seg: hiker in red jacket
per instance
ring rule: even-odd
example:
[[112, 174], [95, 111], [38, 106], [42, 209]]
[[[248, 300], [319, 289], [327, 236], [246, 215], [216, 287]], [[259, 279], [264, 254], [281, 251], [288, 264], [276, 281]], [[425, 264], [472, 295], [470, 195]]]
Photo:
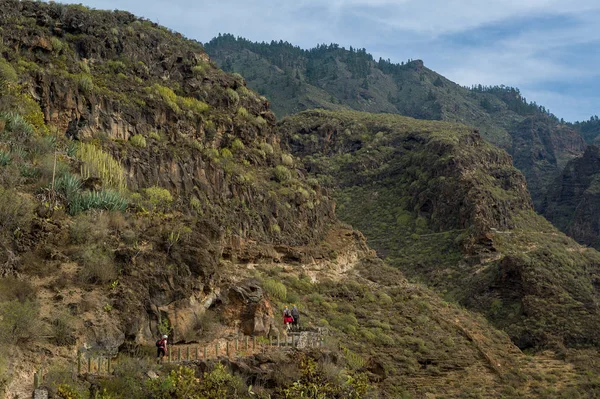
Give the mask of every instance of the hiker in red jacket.
[[291, 322], [292, 324], [294, 320], [290, 311], [288, 308], [288, 306], [285, 306], [283, 313], [283, 319], [286, 330], [289, 330], [290, 328]]
[[156, 342], [157, 350], [157, 362], [162, 362], [164, 357], [167, 353], [168, 352], [167, 345], [168, 336], [167, 335], [163, 335], [161, 339], [160, 339]]

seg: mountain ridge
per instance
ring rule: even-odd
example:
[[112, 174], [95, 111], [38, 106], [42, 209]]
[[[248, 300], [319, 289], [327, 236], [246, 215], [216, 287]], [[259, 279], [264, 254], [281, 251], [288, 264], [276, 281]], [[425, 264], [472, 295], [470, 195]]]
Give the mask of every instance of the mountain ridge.
[[[231, 72], [238, 72], [246, 78], [249, 86], [271, 99], [276, 113], [279, 117], [312, 108], [320, 108], [333, 110], [352, 109], [357, 111], [395, 113], [420, 119], [441, 120], [466, 124], [478, 128], [484, 138], [507, 151], [514, 157], [516, 166], [526, 175], [536, 209], [541, 205], [549, 182], [553, 181], [569, 160], [581, 155], [585, 147], [584, 140], [574, 126], [564, 124], [545, 108], [523, 98], [518, 89], [502, 86], [477, 86], [466, 88], [456, 84], [425, 66], [421, 60], [410, 60], [406, 63], [396, 64], [381, 59], [377, 62], [365, 49], [347, 50], [335, 44], [318, 46], [306, 51], [286, 42], [256, 43], [229, 35], [222, 35], [205, 44], [208, 54], [222, 67]], [[537, 129], [528, 129], [529, 124], [536, 125]]]

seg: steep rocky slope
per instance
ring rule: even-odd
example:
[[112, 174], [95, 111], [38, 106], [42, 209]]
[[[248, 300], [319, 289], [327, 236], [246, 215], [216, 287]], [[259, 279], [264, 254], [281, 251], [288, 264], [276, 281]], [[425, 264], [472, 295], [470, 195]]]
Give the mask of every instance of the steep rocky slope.
[[336, 188], [337, 212], [340, 218], [364, 232], [372, 246], [393, 265], [402, 269], [409, 277], [424, 282], [469, 307], [484, 313], [500, 327], [505, 329], [520, 347], [539, 347], [558, 341], [570, 346], [586, 345], [597, 346], [599, 317], [597, 280], [600, 262], [600, 253], [580, 247], [560, 233], [541, 217], [534, 213], [523, 176], [512, 166], [509, 155], [486, 143], [478, 132], [461, 125], [421, 121], [399, 116], [344, 112], [308, 111], [283, 120], [280, 127], [291, 151], [302, 158], [307, 169], [324, 183]]
[[573, 160], [567, 164], [561, 176], [557, 179], [553, 188], [548, 194], [542, 210], [543, 215], [560, 229], [579, 242], [596, 248], [600, 248], [598, 240], [600, 233], [598, 190], [600, 182], [600, 148], [592, 144], [587, 149], [583, 157]]
[[[246, 88], [243, 79], [215, 68], [199, 44], [126, 12], [93, 11], [84, 7], [38, 2], [0, 0], [0, 270], [0, 396], [30, 398], [34, 369], [42, 367], [50, 394], [60, 398], [190, 398], [185, 389], [199, 385], [198, 397], [280, 398], [305, 396], [318, 388], [335, 397], [484, 397], [560, 397], [591, 392], [599, 385], [592, 365], [574, 362], [571, 354], [525, 357], [508, 337], [480, 317], [443, 301], [428, 289], [408, 283], [401, 273], [374, 257], [362, 234], [338, 222], [333, 201], [315, 178], [309, 177], [301, 162], [279, 146], [280, 136], [267, 101]], [[224, 337], [251, 334], [261, 336], [282, 334], [277, 314], [288, 303], [299, 303], [305, 325], [329, 327], [328, 345], [320, 350], [256, 355], [228, 362], [229, 372], [212, 363], [177, 370], [142, 359], [152, 352], [156, 335], [167, 333], [171, 343], [197, 342], [206, 345]], [[421, 212], [451, 213], [454, 219], [437, 225], [441, 230], [462, 222], [477, 237], [491, 227], [509, 228], [514, 221], [511, 211], [531, 209], [522, 177], [505, 165], [506, 155], [480, 144], [488, 157], [481, 163], [473, 152], [466, 155], [479, 166], [469, 171], [484, 179], [519, 187], [515, 194], [489, 209], [482, 206], [494, 196], [476, 185], [468, 189], [480, 194], [473, 200], [455, 195], [452, 203], [463, 210], [455, 212], [426, 196]], [[85, 357], [119, 355], [111, 378], [73, 375], [78, 351]], [[437, 155], [426, 155], [427, 162], [440, 162], [451, 175], [454, 160], [441, 157], [449, 147], [443, 140], [436, 144]], [[416, 161], [422, 154], [417, 135], [411, 150]], [[581, 313], [582, 338], [589, 338], [585, 323], [589, 314]], [[415, 194], [424, 182], [414, 168]], [[463, 142], [480, 145], [475, 135]], [[339, 141], [340, 150], [355, 147]]]
[[506, 150], [514, 157], [515, 166], [525, 174], [536, 209], [541, 204], [548, 184], [552, 182], [569, 160], [582, 154], [585, 144], [576, 127], [564, 124], [542, 107], [526, 101], [517, 89], [503, 86], [464, 88], [429, 69], [419, 59], [396, 65], [381, 59], [377, 61], [363, 49], [345, 49], [335, 45], [322, 45], [310, 50], [303, 50], [285, 42], [257, 43], [223, 34], [206, 44], [207, 53], [225, 70], [239, 73], [247, 79], [249, 86], [272, 100], [274, 112], [281, 117], [312, 108], [335, 110], [350, 109], [369, 112], [393, 113], [423, 119], [464, 123], [479, 129], [484, 139]]

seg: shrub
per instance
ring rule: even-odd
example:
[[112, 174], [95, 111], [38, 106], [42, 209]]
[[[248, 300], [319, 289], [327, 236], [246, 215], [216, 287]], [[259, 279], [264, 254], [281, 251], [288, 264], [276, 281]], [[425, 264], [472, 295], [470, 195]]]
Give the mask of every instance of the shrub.
[[290, 167], [290, 168], [294, 166], [294, 160], [292, 156], [288, 154], [282, 154], [281, 158], [282, 160], [282, 164], [286, 166], [286, 167]]
[[0, 59], [0, 82], [2, 81], [11, 82], [15, 82], [18, 80], [18, 76], [16, 71], [12, 65], [4, 59]]
[[133, 135], [130, 139], [132, 145], [139, 148], [146, 148], [146, 138], [143, 136], [139, 134]]
[[24, 302], [14, 300], [0, 304], [0, 314], [2, 314], [2, 318], [0, 321], [0, 342], [7, 344], [13, 344], [26, 343], [37, 337], [39, 333], [39, 322], [38, 318], [39, 312], [39, 308], [37, 304], [28, 300]]
[[230, 103], [231, 103], [234, 105], [238, 103], [239, 101], [239, 94], [234, 90], [230, 88], [229, 87], [226, 91], [226, 94], [228, 98]]
[[363, 357], [356, 353], [346, 348], [344, 349], [344, 353], [346, 360], [346, 362], [351, 370], [358, 370], [364, 368], [367, 362], [366, 361]]
[[109, 60], [107, 63], [108, 68], [110, 69], [112, 73], [116, 74], [121, 73], [123, 73], [127, 70], [127, 66], [122, 61], [116, 60]]
[[0, 227], [5, 231], [12, 233], [19, 229], [24, 230], [28, 230], [33, 217], [33, 203], [29, 198], [20, 194], [12, 189], [5, 189], [0, 186]]
[[0, 279], [0, 302], [3, 302], [16, 300], [20, 302], [24, 302], [28, 300], [33, 300], [35, 297], [35, 290], [33, 286], [26, 280], [21, 280], [11, 277], [8, 277]]
[[73, 321], [71, 316], [65, 313], [63, 313], [54, 318], [51, 323], [52, 342], [58, 346], [68, 346], [76, 344], [76, 337], [73, 333]]
[[151, 131], [153, 132], [150, 132], [149, 137], [157, 141], [161, 141], [161, 137], [159, 133], [155, 131]]
[[53, 50], [57, 52], [57, 53], [62, 51], [64, 47], [64, 43], [58, 38], [54, 36], [53, 35], [50, 39], [53, 49]]
[[274, 151], [273, 146], [267, 143], [261, 143], [260, 145], [260, 149], [265, 152], [265, 154], [269, 155], [273, 155]]
[[117, 271], [112, 258], [105, 250], [95, 247], [89, 247], [83, 249], [78, 255], [78, 261], [82, 266], [79, 273], [80, 280], [85, 283], [96, 284], [105, 284], [116, 279], [117, 277]]
[[240, 106], [237, 111], [237, 115], [241, 117], [246, 117], [248, 116], [248, 112], [247, 109], [242, 106]]
[[166, 189], [154, 186], [144, 190], [144, 194], [147, 200], [145, 204], [148, 204], [151, 211], [163, 211], [167, 209], [171, 204], [173, 200], [171, 193]]
[[109, 154], [92, 144], [83, 143], [78, 146], [77, 155], [82, 162], [81, 171], [81, 176], [85, 179], [93, 176], [101, 179], [104, 185], [119, 190], [125, 190], [126, 186], [126, 180], [124, 171], [120, 163]]
[[285, 301], [287, 297], [287, 290], [286, 286], [282, 283], [271, 279], [265, 281], [263, 285], [265, 291], [268, 295], [272, 297], [280, 300]]
[[190, 97], [178, 97], [177, 101], [182, 108], [191, 112], [194, 114], [200, 114], [204, 113], [210, 109], [209, 105], [197, 99]]
[[92, 92], [94, 88], [94, 84], [91, 76], [86, 74], [82, 74], [77, 76], [77, 84], [80, 91], [87, 94]]
[[234, 152], [238, 152], [242, 150], [244, 150], [245, 146], [242, 141], [238, 138], [236, 138], [232, 143], [231, 148]]
[[154, 84], [151, 88], [147, 89], [152, 93], [158, 95], [167, 106], [174, 112], [178, 114], [182, 111], [177, 103], [177, 96], [174, 91], [167, 87], [162, 86], [158, 84]]
[[203, 64], [199, 64], [193, 67], [192, 66], [192, 71], [195, 76], [198, 77], [202, 76], [205, 74], [206, 70], [206, 66]]
[[232, 152], [228, 149], [226, 148], [224, 148], [220, 150], [220, 156], [225, 159], [231, 159], [233, 156]]
[[98, 212], [92, 212], [78, 215], [75, 217], [69, 227], [69, 236], [72, 243], [77, 244], [83, 244], [93, 242], [101, 242], [105, 241], [109, 234], [107, 217], [103, 214], [98, 214]]
[[151, 380], [146, 383], [146, 397], [157, 398], [186, 399], [192, 398], [205, 399], [218, 399], [232, 397], [246, 397], [246, 395], [240, 396], [240, 392], [248, 392], [249, 390], [239, 378], [230, 374], [222, 364], [217, 363], [211, 372], [205, 372], [202, 379], [197, 379], [193, 370], [186, 367], [180, 367], [176, 370], [173, 370], [167, 377]]
[[257, 125], [259, 126], [263, 126], [267, 124], [267, 122], [263, 117], [259, 115], [255, 119]]
[[281, 183], [282, 183], [286, 182], [290, 180], [292, 176], [290, 170], [284, 166], [282, 165], [277, 165], [273, 170], [273, 176], [275, 180]]

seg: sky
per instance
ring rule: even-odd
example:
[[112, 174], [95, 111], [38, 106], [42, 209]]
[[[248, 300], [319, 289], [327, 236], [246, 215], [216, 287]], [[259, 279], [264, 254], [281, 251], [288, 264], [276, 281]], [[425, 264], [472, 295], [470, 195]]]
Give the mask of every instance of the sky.
[[99, 9], [122, 9], [153, 21], [201, 42], [207, 42], [220, 33], [230, 33], [255, 41], [283, 40], [304, 48], [311, 48], [319, 44], [337, 43], [345, 47], [364, 48], [376, 57], [398, 62], [410, 59], [422, 59], [427, 67], [462, 85], [504, 85], [518, 87], [527, 100], [543, 105], [557, 116], [568, 121], [585, 120], [600, 113], [600, 31], [600, 1], [596, 0], [282, 0], [220, 0], [216, 1], [196, 0], [80, 0], [85, 5]]

